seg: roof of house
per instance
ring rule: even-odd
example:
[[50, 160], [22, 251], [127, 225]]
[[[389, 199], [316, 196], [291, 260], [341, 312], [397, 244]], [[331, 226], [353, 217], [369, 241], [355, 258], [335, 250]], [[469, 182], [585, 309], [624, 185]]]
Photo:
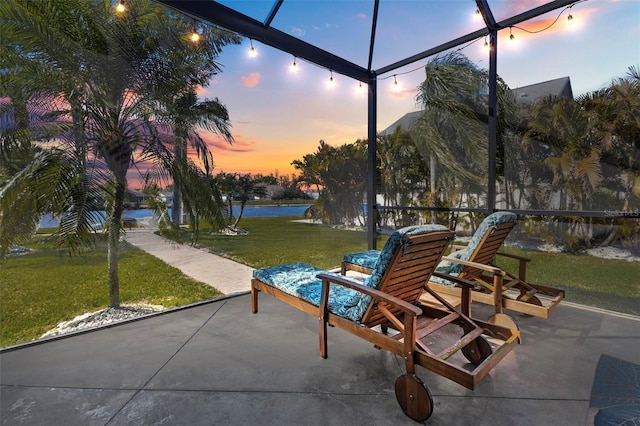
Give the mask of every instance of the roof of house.
[[413, 125], [423, 113], [421, 109], [420, 111], [416, 111], [405, 114], [389, 126], [384, 130], [378, 133], [382, 136], [392, 135], [399, 126], [402, 132], [408, 132]]
[[[573, 94], [571, 86], [570, 77], [567, 76], [518, 88], [511, 90], [517, 102], [529, 104], [534, 103], [538, 100], [550, 95], [562, 97], [567, 97], [573, 99]], [[408, 131], [424, 112], [421, 110], [405, 114], [385, 129], [378, 133], [381, 137], [393, 134], [398, 127], [404, 132]]]
[[517, 102], [528, 103], [533, 103], [540, 99], [550, 95], [556, 96], [573, 98], [573, 96], [570, 79], [568, 76], [513, 89], [512, 90]]

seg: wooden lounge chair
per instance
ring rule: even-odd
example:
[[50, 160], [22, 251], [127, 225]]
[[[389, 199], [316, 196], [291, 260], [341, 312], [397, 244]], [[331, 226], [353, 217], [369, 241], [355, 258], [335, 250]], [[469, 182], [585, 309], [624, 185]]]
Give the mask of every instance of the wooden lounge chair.
[[420, 297], [426, 291], [439, 298], [426, 284], [454, 235], [439, 224], [404, 228], [393, 233], [385, 245], [370, 276], [361, 282], [337, 273], [329, 272], [301, 263], [289, 264], [256, 270], [251, 283], [252, 312], [257, 314], [259, 291], [271, 295], [319, 319], [320, 357], [327, 358], [327, 324], [345, 330], [371, 343], [377, 348], [392, 352], [405, 360], [406, 374], [401, 375], [395, 382], [396, 397], [405, 414], [417, 421], [424, 421], [432, 414], [433, 404], [428, 388], [416, 374], [418, 365], [471, 389], [518, 343], [520, 334], [517, 330], [473, 320], [468, 315], [472, 283], [459, 278], [446, 276], [463, 287], [462, 298], [465, 302], [458, 310], [444, 300], [442, 309], [419, 305]]
[[[528, 283], [526, 279], [526, 264], [531, 260], [519, 256], [497, 252], [516, 223], [516, 214], [509, 212], [496, 212], [484, 219], [478, 228], [467, 246], [452, 246], [452, 252], [437, 266], [436, 271], [462, 278], [477, 283], [470, 295], [473, 301], [495, 306], [495, 315], [488, 321], [510, 327], [514, 327], [514, 321], [503, 313], [505, 309], [548, 319], [549, 314], [564, 298], [564, 291], [550, 287]], [[343, 274], [349, 270], [370, 273], [379, 254], [375, 249], [364, 252], [349, 254], [344, 257], [342, 265]], [[428, 286], [442, 295], [461, 297], [461, 288], [450, 280], [434, 277]], [[494, 261], [496, 254], [519, 260], [519, 272], [517, 277], [495, 265]]]

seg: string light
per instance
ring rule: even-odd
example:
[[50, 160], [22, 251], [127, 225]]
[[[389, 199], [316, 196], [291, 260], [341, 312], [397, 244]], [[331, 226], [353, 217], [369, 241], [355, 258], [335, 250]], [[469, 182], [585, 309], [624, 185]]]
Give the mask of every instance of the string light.
[[401, 89], [396, 77], [396, 74], [393, 75], [394, 81], [392, 88], [392, 91], [397, 92], [399, 92]]
[[115, 11], [120, 14], [125, 12], [127, 9], [126, 5], [124, 1], [125, 0], [118, 0], [120, 1], [116, 4]]
[[200, 39], [201, 36], [200, 35], [198, 31], [196, 20], [194, 19], [193, 23], [193, 27], [192, 32], [190, 36], [190, 40], [194, 43], [197, 43]]
[[[520, 30], [530, 34], [534, 34], [541, 33], [549, 29], [556, 24], [564, 12], [564, 11], [569, 10], [569, 14], [567, 18], [568, 23], [573, 24], [574, 21], [573, 16], [571, 13], [572, 7], [576, 4], [587, 0], [580, 0], [575, 3], [563, 9], [550, 24], [543, 28], [536, 30], [528, 30], [525, 28], [517, 26], [512, 26]], [[513, 40], [513, 36], [510, 38]], [[510, 27], [510, 31], [511, 29], [513, 27]]]
[[[528, 33], [540, 33], [552, 27], [559, 19], [565, 10], [569, 9], [569, 13], [567, 19], [570, 23], [574, 20], [570, 9], [576, 4], [572, 4], [561, 11], [554, 21], [546, 27], [536, 31], [531, 31], [515, 25], [509, 26], [509, 39], [515, 43], [516, 38], [512, 31], [514, 27]], [[383, 77], [379, 77], [375, 80], [381, 81], [393, 77], [394, 81], [392, 87], [393, 91], [398, 91], [402, 88], [397, 79], [397, 73], [391, 76]], [[336, 87], [336, 81], [333, 77], [333, 70], [330, 70], [330, 77], [327, 83], [328, 87]], [[425, 64], [404, 72], [399, 73], [400, 75], [409, 74], [424, 69]], [[294, 56], [293, 61], [289, 68], [291, 72], [297, 72], [297, 57]], [[254, 47], [250, 38], [250, 45], [249, 56], [253, 57], [257, 56], [257, 51]], [[458, 52], [481, 40], [478, 38], [457, 49]], [[485, 34], [483, 46], [486, 49], [491, 49], [492, 47]], [[117, 10], [126, 10], [124, 0], [120, 0], [117, 6]], [[360, 80], [356, 89], [359, 92], [365, 91], [365, 87]], [[483, 15], [478, 7], [475, 11], [475, 17], [480, 17]], [[579, 0], [578, 3], [583, 1], [587, 0]], [[194, 28], [194, 33], [197, 32]], [[120, 9], [121, 7], [125, 9]]]
[[332, 88], [335, 86], [335, 79], [334, 81], [332, 70], [330, 70], [330, 78], [328, 84], [329, 87]]

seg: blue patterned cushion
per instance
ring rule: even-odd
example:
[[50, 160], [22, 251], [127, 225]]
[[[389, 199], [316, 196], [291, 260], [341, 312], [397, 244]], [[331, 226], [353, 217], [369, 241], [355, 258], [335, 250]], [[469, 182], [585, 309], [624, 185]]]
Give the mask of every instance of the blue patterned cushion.
[[[291, 263], [272, 267], [254, 270], [253, 277], [264, 283], [308, 302], [316, 306], [320, 304], [322, 288], [322, 280], [317, 278], [317, 274], [330, 272], [302, 263]], [[364, 295], [356, 291], [341, 286], [333, 285], [330, 288], [328, 308], [330, 312], [357, 322], [361, 319], [366, 309], [356, 308]], [[338, 273], [333, 275], [340, 276]]]
[[456, 258], [464, 260], [469, 260], [469, 259], [490, 227], [499, 225], [505, 223], [516, 223], [517, 215], [511, 212], [502, 211], [500, 212], [496, 212], [486, 217], [481, 223], [475, 232], [466, 248], [455, 253], [465, 252], [464, 254], [456, 255]]
[[[502, 211], [496, 212], [486, 217], [481, 223], [468, 244], [465, 248], [457, 251], [447, 257], [468, 261], [471, 257], [481, 241], [490, 227], [505, 223], [515, 223], [517, 216], [511, 212]], [[443, 260], [435, 270], [439, 272], [454, 276], [458, 276], [463, 269], [464, 265], [447, 260]], [[432, 281], [446, 285], [453, 286], [454, 284], [448, 280], [433, 276]]]
[[[302, 263], [292, 263], [273, 267], [254, 270], [253, 277], [264, 283], [308, 302], [319, 307], [322, 289], [322, 281], [316, 276], [327, 271]], [[383, 249], [377, 257], [372, 274], [364, 280], [363, 285], [373, 288], [378, 288], [385, 270], [389, 265], [396, 249], [410, 241], [405, 237], [439, 231], [445, 231], [449, 229], [440, 225], [423, 225], [403, 228], [394, 232], [387, 241]], [[356, 291], [337, 285], [330, 285], [328, 311], [356, 322], [360, 321], [371, 303], [371, 297]]]
[[380, 251], [376, 250], [369, 250], [367, 251], [348, 254], [343, 257], [344, 262], [368, 268], [373, 269], [380, 255]]
[[[390, 264], [396, 249], [409, 243], [408, 236], [420, 235], [438, 231], [448, 231], [448, 228], [440, 225], [433, 225], [429, 225], [411, 226], [399, 229], [393, 232], [378, 255], [374, 265], [371, 275], [366, 278], [362, 284], [371, 288], [378, 289], [382, 280], [384, 273]], [[371, 302], [371, 297], [363, 295], [358, 304], [354, 307], [354, 311], [359, 313], [363, 316]]]
[[[455, 258], [468, 261], [489, 228], [504, 223], [515, 223], [517, 216], [511, 212], [502, 211], [496, 212], [486, 217], [481, 223], [468, 244], [465, 248], [455, 252], [449, 256]], [[374, 268], [381, 253], [373, 250], [349, 254], [344, 256], [343, 260], [349, 263], [370, 268]], [[463, 265], [445, 260], [437, 266], [436, 271], [454, 276], [458, 276], [463, 269]], [[431, 277], [431, 281], [451, 286], [455, 285], [450, 281], [437, 277]]]
[[387, 241], [382, 251], [372, 250], [348, 254], [343, 257], [344, 262], [372, 269], [375, 269], [383, 251], [388, 261], [382, 266], [386, 268], [396, 248], [403, 237], [403, 235], [415, 235], [437, 231], [449, 230], [442, 225], [423, 225], [421, 226], [413, 226], [407, 227], [394, 231], [394, 232]]
[[389, 265], [397, 248], [406, 244], [411, 240], [405, 237], [423, 234], [439, 231], [448, 231], [448, 228], [441, 225], [430, 224], [428, 225], [411, 226], [395, 230], [386, 242], [377, 259], [373, 266], [371, 275], [364, 280], [363, 285], [377, 289], [379, 286], [385, 271]]

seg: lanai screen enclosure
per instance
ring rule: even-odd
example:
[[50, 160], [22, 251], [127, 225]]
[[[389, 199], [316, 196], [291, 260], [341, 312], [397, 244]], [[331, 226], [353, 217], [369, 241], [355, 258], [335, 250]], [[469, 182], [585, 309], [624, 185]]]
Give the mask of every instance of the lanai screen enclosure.
[[[367, 218], [373, 218], [381, 211], [400, 208], [382, 205], [376, 198], [376, 160], [378, 97], [377, 81], [392, 76], [398, 70], [416, 62], [482, 39], [488, 47], [488, 79], [485, 96], [486, 102], [486, 114], [485, 121], [487, 162], [486, 169], [486, 186], [483, 192], [483, 205], [465, 206], [461, 211], [489, 213], [501, 208], [496, 192], [498, 182], [496, 178], [497, 165], [498, 99], [498, 73], [499, 59], [498, 32], [510, 32], [520, 24], [545, 14], [562, 12], [568, 10], [581, 1], [569, 0], [555, 0], [512, 16], [504, 16], [504, 2], [487, 0], [475, 0], [476, 13], [482, 18], [477, 30], [431, 46], [423, 46], [424, 42], [417, 40], [394, 40], [415, 47], [415, 54], [386, 65], [376, 65], [376, 45], [380, 42], [376, 29], [384, 17], [385, 7], [403, 7], [397, 3], [375, 0], [367, 2], [371, 12], [370, 29], [367, 42], [362, 45], [362, 51], [369, 52], [364, 62], [352, 61], [335, 52], [340, 50], [338, 46], [322, 48], [294, 36], [274, 26], [281, 11], [288, 6], [293, 6], [294, 1], [277, 0], [273, 3], [261, 2], [265, 15], [258, 18], [243, 13], [248, 2], [228, 1], [186, 1], [156, 0], [163, 4], [198, 21], [211, 23], [233, 31], [252, 40], [285, 52], [338, 74], [357, 80], [368, 87], [368, 127], [367, 204]], [[580, 216], [593, 218], [608, 216], [604, 209], [563, 210], [562, 207], [552, 210], [541, 208], [515, 208], [508, 206], [509, 210], [522, 214], [553, 216]], [[375, 248], [376, 234], [376, 220], [367, 220], [367, 239], [369, 248]], [[411, 2], [417, 7], [429, 4], [433, 7], [433, 2]], [[465, 2], [453, 2], [457, 7], [470, 6]], [[632, 217], [633, 212], [627, 213], [623, 211], [622, 217]], [[405, 25], [421, 25], [421, 22], [410, 22]], [[341, 2], [330, 2], [339, 9]], [[422, 207], [423, 211], [437, 208]], [[446, 5], [451, 8], [451, 1]], [[404, 209], [412, 207], [400, 206]]]

